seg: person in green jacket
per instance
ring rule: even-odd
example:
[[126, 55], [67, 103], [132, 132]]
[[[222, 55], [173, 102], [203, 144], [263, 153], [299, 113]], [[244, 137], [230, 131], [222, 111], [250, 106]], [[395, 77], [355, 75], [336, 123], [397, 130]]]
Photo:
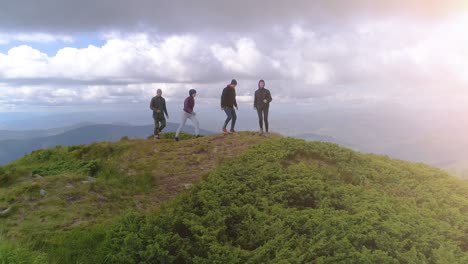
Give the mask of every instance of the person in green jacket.
[[269, 123], [268, 119], [269, 113], [269, 107], [272, 100], [271, 94], [269, 90], [265, 88], [265, 82], [264, 80], [260, 80], [258, 84], [258, 88], [255, 93], [254, 104], [254, 109], [257, 110], [259, 120], [259, 124], [260, 128], [259, 135], [263, 135], [263, 123], [265, 123], [265, 129], [267, 138], [269, 135]]
[[166, 126], [166, 116], [168, 120], [169, 119], [169, 115], [166, 107], [166, 103], [164, 98], [162, 96], [162, 90], [158, 88], [157, 92], [157, 96], [153, 97], [150, 104], [150, 108], [153, 112], [153, 117], [155, 125], [154, 134], [154, 138], [156, 139], [160, 139], [160, 133]]

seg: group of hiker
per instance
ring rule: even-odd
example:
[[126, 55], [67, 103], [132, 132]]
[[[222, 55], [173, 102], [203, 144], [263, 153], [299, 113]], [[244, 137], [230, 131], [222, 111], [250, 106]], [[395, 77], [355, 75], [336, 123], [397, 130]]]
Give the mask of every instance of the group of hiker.
[[[237, 116], [236, 111], [238, 107], [236, 99], [236, 90], [237, 82], [234, 78], [222, 91], [221, 100], [221, 109], [225, 112], [227, 117], [223, 125], [222, 130], [223, 134], [229, 134], [236, 133], [235, 127], [237, 120]], [[258, 83], [258, 88], [255, 92], [254, 101], [254, 108], [257, 112], [259, 121], [259, 135], [269, 136], [269, 124], [268, 120], [269, 108], [272, 98], [270, 91], [265, 88], [265, 81], [261, 79]], [[154, 132], [154, 139], [160, 139], [160, 134], [166, 126], [166, 118], [169, 119], [169, 116], [166, 105], [166, 101], [162, 95], [162, 90], [158, 88], [156, 97], [153, 97], [150, 103], [150, 108], [153, 112], [153, 117], [155, 125]], [[195, 128], [195, 136], [200, 138], [199, 127], [199, 122], [194, 111], [195, 103], [195, 98], [198, 92], [194, 89], [189, 89], [189, 96], [185, 99], [182, 114], [182, 118], [175, 135], [175, 141], [179, 141], [179, 136], [182, 128], [185, 126], [187, 119], [191, 120]], [[227, 129], [230, 122], [230, 130]]]

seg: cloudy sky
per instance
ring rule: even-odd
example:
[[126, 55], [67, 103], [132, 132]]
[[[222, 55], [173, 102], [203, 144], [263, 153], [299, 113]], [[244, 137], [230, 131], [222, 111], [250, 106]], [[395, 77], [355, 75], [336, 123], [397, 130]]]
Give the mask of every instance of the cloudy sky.
[[315, 1], [243, 0], [230, 1], [208, 0], [195, 1], [109, 0], [14, 0], [0, 0], [0, 112], [92, 109], [104, 106], [121, 109], [123, 105], [146, 104], [157, 88], [163, 88], [168, 101], [179, 102], [191, 87], [197, 89], [201, 102], [216, 105], [221, 89], [233, 78], [239, 79], [238, 94], [241, 102], [250, 103], [258, 79], [265, 79], [277, 103], [338, 107], [354, 107], [374, 105], [397, 105], [410, 108], [464, 108], [468, 97], [468, 76], [465, 72], [468, 67], [468, 1], [357, 1], [319, 0]]

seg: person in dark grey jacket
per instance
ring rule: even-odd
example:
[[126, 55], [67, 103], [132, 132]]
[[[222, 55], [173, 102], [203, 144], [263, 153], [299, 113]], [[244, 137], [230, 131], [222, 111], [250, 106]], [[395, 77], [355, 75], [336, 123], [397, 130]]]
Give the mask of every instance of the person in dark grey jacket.
[[154, 134], [155, 139], [159, 139], [160, 137], [160, 133], [166, 126], [166, 116], [169, 120], [169, 116], [167, 111], [165, 99], [162, 96], [162, 90], [158, 88], [157, 92], [157, 96], [153, 97], [150, 103], [150, 108], [153, 112], [153, 117], [155, 125]]
[[269, 135], [269, 123], [268, 119], [269, 111], [269, 107], [272, 100], [272, 98], [271, 94], [269, 90], [265, 88], [265, 82], [264, 80], [260, 80], [258, 84], [258, 88], [255, 93], [254, 104], [254, 109], [257, 110], [259, 120], [259, 124], [260, 128], [259, 135], [263, 135], [263, 121], [265, 124], [265, 129], [267, 138]]

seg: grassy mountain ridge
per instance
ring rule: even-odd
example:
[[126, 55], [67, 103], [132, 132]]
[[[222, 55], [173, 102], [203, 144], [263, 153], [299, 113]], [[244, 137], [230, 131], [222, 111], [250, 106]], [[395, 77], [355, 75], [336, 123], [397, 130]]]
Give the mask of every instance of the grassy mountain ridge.
[[[360, 263], [466, 263], [468, 259], [468, 185], [438, 169], [421, 164], [414, 164], [379, 156], [360, 154], [336, 145], [316, 142], [308, 143], [293, 139], [280, 139], [254, 147], [232, 162], [222, 166], [188, 192], [183, 194], [168, 208], [154, 215], [146, 216], [131, 215], [115, 226], [110, 236], [112, 263], [124, 263], [135, 260], [147, 263]], [[124, 242], [136, 238], [132, 244]]]
[[[0, 209], [13, 205], [13, 209], [2, 218], [0, 234], [11, 241], [32, 240], [33, 244], [17, 253], [25, 258], [45, 260], [52, 263], [328, 263], [465, 263], [468, 259], [468, 185], [438, 169], [375, 155], [362, 154], [328, 143], [312, 142], [276, 136], [271, 139], [260, 138], [253, 133], [242, 133], [232, 136], [211, 136], [199, 139], [188, 138], [178, 143], [171, 141], [124, 140], [116, 143], [101, 143], [88, 146], [66, 147], [36, 152], [0, 169]], [[0, 261], [5, 252], [0, 243]], [[14, 246], [5, 244], [11, 253]]]
[[[89, 221], [93, 222], [96, 217], [109, 217], [125, 209], [148, 210], [158, 207], [159, 203], [173, 197], [219, 164], [238, 154], [250, 146], [266, 139], [245, 134], [227, 137], [217, 136], [194, 139], [193, 136], [183, 134], [182, 141], [175, 144], [170, 133], [161, 141], [149, 140], [122, 140], [113, 144], [108, 142], [77, 146], [56, 148], [36, 151], [14, 162], [0, 168], [0, 209], [12, 208], [6, 225], [1, 226], [11, 235], [18, 229], [26, 229], [18, 233], [28, 233], [26, 222], [33, 217], [32, 226], [41, 221], [52, 229], [71, 226]], [[53, 211], [59, 219], [48, 219], [47, 213]], [[41, 195], [41, 190], [44, 190], [47, 194]], [[95, 205], [99, 211], [91, 209]], [[74, 210], [70, 216], [70, 207]]]
[[[152, 133], [154, 129], [154, 125], [135, 126], [128, 125], [106, 124], [94, 124], [90, 125], [79, 126], [50, 136], [37, 136], [33, 138], [18, 139], [0, 140], [0, 165], [17, 159], [35, 150], [49, 148], [57, 146], [69, 146], [83, 144], [90, 144], [95, 142], [110, 141], [116, 141], [125, 136], [131, 138], [146, 138], [148, 134]], [[175, 132], [179, 124], [171, 123], [167, 123], [167, 127], [164, 132]], [[182, 131], [187, 132], [193, 132], [194, 128], [190, 126], [186, 126]], [[202, 129], [201, 134], [213, 134], [210, 132]]]

